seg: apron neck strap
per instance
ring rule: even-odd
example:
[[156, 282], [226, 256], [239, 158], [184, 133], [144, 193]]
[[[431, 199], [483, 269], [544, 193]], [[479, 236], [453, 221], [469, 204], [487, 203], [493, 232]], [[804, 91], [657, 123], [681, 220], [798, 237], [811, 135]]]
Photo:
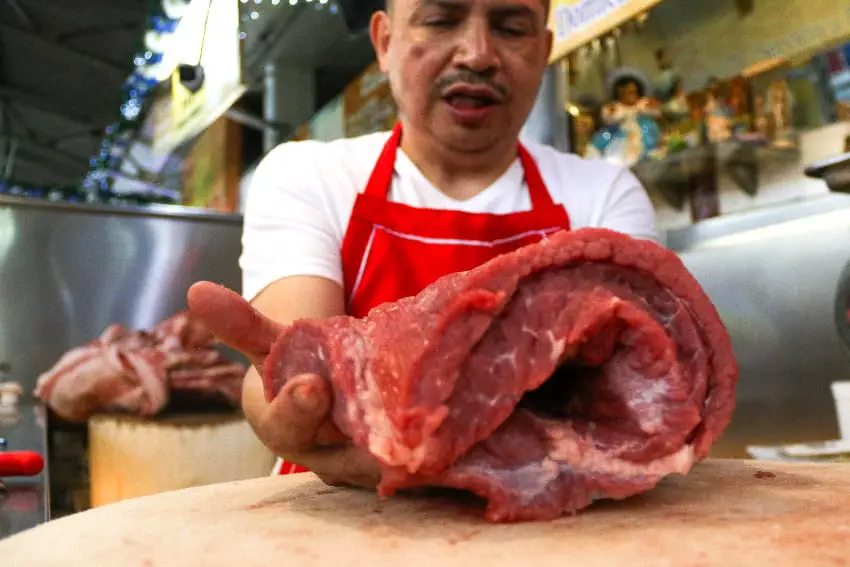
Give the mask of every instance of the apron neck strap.
[[391, 186], [397, 152], [400, 145], [402, 128], [400, 120], [393, 129], [390, 137], [385, 144], [372, 172], [364, 192], [366, 194], [374, 197], [387, 198]]
[[525, 178], [529, 193], [532, 209], [538, 209], [544, 207], [553, 206], [553, 202], [544, 182], [536, 162], [522, 143], [518, 141], [518, 148], [519, 158], [524, 171]]
[[[397, 122], [392, 131], [390, 137], [385, 144], [373, 170], [366, 187], [364, 193], [371, 196], [382, 198], [386, 198], [391, 186], [397, 152], [400, 145], [402, 130], [401, 122]], [[518, 154], [523, 169], [532, 207], [534, 209], [554, 205], [535, 161], [522, 143], [518, 143]]]

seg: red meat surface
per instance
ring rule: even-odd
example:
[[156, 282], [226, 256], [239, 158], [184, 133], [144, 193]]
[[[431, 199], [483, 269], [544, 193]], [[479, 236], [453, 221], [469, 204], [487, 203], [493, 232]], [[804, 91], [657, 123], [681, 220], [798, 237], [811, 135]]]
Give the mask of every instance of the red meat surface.
[[229, 361], [217, 350], [214, 336], [186, 310], [160, 322], [151, 330], [131, 330], [122, 325], [112, 324], [97, 339], [68, 351], [46, 372], [38, 378], [35, 394], [63, 418], [73, 421], [85, 421], [97, 412], [120, 412], [149, 417], [162, 411], [176, 392], [224, 399], [236, 406], [240, 405], [242, 383], [246, 370], [243, 365]]
[[275, 344], [263, 369], [267, 394], [273, 396], [289, 378], [305, 372], [321, 374], [333, 383], [333, 420], [342, 432], [377, 458], [382, 468], [381, 496], [411, 487], [440, 486], [472, 491], [489, 501], [485, 516], [490, 521], [544, 520], [581, 509], [601, 498], [623, 498], [651, 489], [667, 474], [686, 474], [709, 450], [731, 419], [738, 369], [726, 330], [710, 300], [676, 255], [661, 246], [600, 228], [561, 233], [493, 260], [473, 270], [444, 277], [415, 296], [377, 307], [361, 320], [349, 317], [299, 321], [287, 328]]

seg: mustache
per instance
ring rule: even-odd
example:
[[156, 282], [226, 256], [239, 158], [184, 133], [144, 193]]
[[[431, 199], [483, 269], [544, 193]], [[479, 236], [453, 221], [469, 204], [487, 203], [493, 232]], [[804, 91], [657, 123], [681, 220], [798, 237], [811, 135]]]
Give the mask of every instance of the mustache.
[[483, 72], [477, 72], [470, 70], [461, 70], [457, 72], [437, 78], [436, 84], [436, 88], [440, 93], [459, 83], [469, 85], [484, 86], [494, 90], [503, 98], [507, 99], [510, 93], [507, 87], [493, 80], [489, 73]]

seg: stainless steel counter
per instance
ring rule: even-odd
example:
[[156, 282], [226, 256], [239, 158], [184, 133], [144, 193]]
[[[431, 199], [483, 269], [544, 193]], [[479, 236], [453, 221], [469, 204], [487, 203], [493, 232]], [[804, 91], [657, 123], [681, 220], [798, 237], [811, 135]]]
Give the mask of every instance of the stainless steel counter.
[[186, 293], [193, 283], [205, 279], [239, 291], [242, 283], [238, 260], [241, 250], [241, 216], [216, 214], [184, 207], [112, 207], [51, 203], [35, 199], [0, 199], [0, 366], [5, 365], [10, 376], [17, 377], [27, 392], [35, 388], [37, 377], [54, 365], [64, 353], [99, 336], [110, 324], [119, 323], [134, 329], [146, 329], [186, 308]]
[[704, 221], [689, 228], [666, 234], [666, 245], [677, 253], [711, 298], [728, 329], [740, 368], [735, 415], [728, 429], [712, 451], [715, 457], [747, 457], [747, 445], [775, 445], [832, 440], [840, 435], [830, 383], [850, 379], [850, 344], [844, 344], [835, 321], [837, 304], [846, 311], [847, 297], [838, 298], [840, 277], [850, 263], [850, 194], [828, 194]]
[[44, 457], [45, 467], [40, 475], [33, 477], [2, 478], [7, 488], [7, 496], [0, 496], [0, 539], [36, 526], [47, 521], [50, 516], [50, 501], [46, 425], [46, 411], [42, 405], [30, 399], [22, 399], [18, 413], [12, 416], [0, 415], [0, 438], [5, 438], [7, 442], [5, 450], [11, 451], [24, 450], [37, 452]]

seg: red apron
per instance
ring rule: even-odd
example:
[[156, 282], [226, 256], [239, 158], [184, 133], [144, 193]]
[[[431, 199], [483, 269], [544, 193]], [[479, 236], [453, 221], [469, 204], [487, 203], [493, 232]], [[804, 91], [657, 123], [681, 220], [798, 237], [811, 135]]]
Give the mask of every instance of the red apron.
[[[472, 213], [450, 210], [423, 209], [389, 201], [388, 196], [392, 183], [396, 156], [401, 137], [401, 126], [399, 122], [385, 145], [364, 191], [356, 199], [344, 239], [341, 253], [348, 314], [355, 317], [363, 317], [375, 306], [417, 294], [442, 276], [474, 268], [499, 255], [537, 241], [554, 232], [570, 229], [569, 217], [563, 206], [553, 202], [534, 160], [520, 143], [518, 148], [532, 207], [529, 211], [506, 214]], [[308, 471], [303, 467], [279, 461], [273, 474], [289, 474]]]

